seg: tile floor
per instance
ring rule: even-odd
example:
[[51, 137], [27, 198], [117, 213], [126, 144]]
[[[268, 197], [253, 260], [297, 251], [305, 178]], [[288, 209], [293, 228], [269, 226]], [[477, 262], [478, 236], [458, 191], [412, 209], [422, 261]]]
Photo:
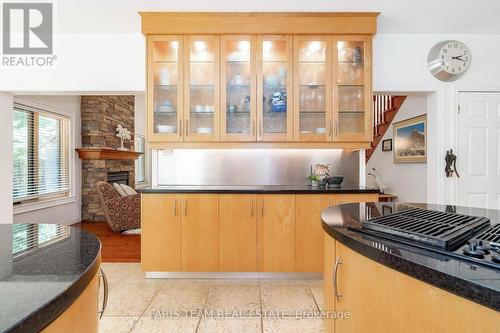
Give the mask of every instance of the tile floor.
[[323, 321], [317, 317], [310, 319], [310, 315], [323, 310], [322, 280], [230, 279], [162, 279], [148, 280], [140, 270], [140, 264], [124, 263], [104, 263], [102, 267], [106, 274], [110, 285], [108, 306], [103, 317], [100, 321], [100, 332], [109, 333], [131, 332], [136, 333], [174, 332], [185, 333], [235, 332], [242, 333], [323, 333]]

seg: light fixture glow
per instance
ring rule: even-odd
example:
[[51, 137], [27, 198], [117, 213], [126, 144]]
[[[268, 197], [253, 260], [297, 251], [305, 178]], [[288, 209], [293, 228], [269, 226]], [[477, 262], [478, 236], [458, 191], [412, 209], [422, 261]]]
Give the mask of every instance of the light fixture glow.
[[322, 46], [321, 47], [321, 42], [319, 41], [313, 41], [309, 43], [309, 50], [312, 52], [316, 52], [320, 50]]
[[270, 52], [270, 51], [272, 47], [272, 42], [270, 41], [264, 41], [263, 44], [263, 48], [264, 52]]
[[250, 42], [248, 41], [240, 41], [238, 44], [238, 49], [243, 52], [245, 52], [249, 51], [250, 47]]
[[206, 43], [203, 41], [195, 41], [194, 44], [194, 48], [195, 46], [196, 51], [202, 51], [206, 49]]

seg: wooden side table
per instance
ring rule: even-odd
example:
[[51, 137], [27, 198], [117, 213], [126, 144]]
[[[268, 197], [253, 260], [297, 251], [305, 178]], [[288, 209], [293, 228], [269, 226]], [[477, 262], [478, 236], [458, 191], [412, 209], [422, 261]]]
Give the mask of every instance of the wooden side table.
[[379, 202], [392, 202], [396, 200], [397, 199], [397, 195], [389, 194], [390, 193], [385, 193], [383, 194], [379, 194], [378, 199], [379, 197]]

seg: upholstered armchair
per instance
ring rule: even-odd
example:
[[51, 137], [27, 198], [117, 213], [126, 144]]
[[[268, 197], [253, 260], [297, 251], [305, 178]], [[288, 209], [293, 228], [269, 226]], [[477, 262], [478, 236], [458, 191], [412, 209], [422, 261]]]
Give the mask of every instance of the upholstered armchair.
[[96, 185], [97, 189], [99, 193], [107, 221], [112, 230], [116, 232], [120, 232], [132, 229], [140, 228], [140, 194], [138, 194], [121, 197], [115, 189], [109, 183], [100, 181]]

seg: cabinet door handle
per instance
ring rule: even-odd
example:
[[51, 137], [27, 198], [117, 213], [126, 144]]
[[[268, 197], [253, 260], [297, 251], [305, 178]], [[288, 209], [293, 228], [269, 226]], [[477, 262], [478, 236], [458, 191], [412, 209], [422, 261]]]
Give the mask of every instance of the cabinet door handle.
[[332, 201], [333, 200], [329, 199], [329, 207], [332, 207], [333, 206]]
[[182, 121], [180, 119], [179, 122], [179, 134], [182, 138], [183, 129], [182, 125]]
[[177, 205], [177, 200], [174, 200], [173, 209], [173, 213], [174, 217], [176, 217]]
[[189, 134], [189, 120], [186, 119], [185, 124], [186, 126], [185, 131], [187, 137]]
[[337, 257], [334, 267], [333, 272], [333, 287], [335, 296], [338, 302], [339, 302], [342, 295], [338, 290], [337, 282], [338, 282], [337, 274], [338, 272], [338, 266], [342, 264], [341, 259], [340, 257]]
[[255, 216], [254, 215], [254, 202], [255, 201], [251, 200], [251, 217]]
[[332, 128], [331, 123], [328, 119], [327, 122], [327, 132], [328, 138], [331, 138], [332, 132], [331, 134]]
[[98, 275], [100, 280], [102, 279], [104, 289], [103, 296], [102, 306], [101, 310], [98, 311], [99, 319], [101, 319], [107, 306], [109, 291], [109, 287], [107, 278], [102, 268], [99, 268], [99, 273]]
[[261, 217], [264, 217], [264, 202], [262, 199], [261, 204]]
[[185, 199], [184, 202], [184, 215], [187, 216], [187, 199]]

